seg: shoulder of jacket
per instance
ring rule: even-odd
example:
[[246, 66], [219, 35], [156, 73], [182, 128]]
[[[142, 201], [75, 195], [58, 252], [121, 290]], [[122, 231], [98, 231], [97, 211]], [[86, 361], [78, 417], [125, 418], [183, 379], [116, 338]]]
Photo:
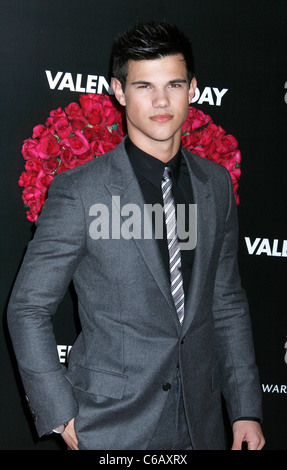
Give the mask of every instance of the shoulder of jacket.
[[222, 165], [214, 161], [210, 160], [209, 159], [195, 154], [189, 151], [190, 150], [183, 149], [184, 152], [186, 157], [190, 162], [191, 164], [195, 164], [199, 166], [202, 170], [209, 174], [210, 173], [216, 173], [224, 175], [224, 174], [228, 173], [228, 170]]
[[116, 148], [106, 153], [99, 156], [95, 156], [93, 159], [78, 166], [74, 168], [70, 169], [58, 174], [53, 180], [58, 180], [59, 184], [61, 184], [59, 180], [70, 180], [77, 183], [80, 183], [80, 181], [90, 180], [92, 178], [103, 178], [110, 170], [110, 162], [118, 158], [123, 150], [123, 142], [121, 142]]

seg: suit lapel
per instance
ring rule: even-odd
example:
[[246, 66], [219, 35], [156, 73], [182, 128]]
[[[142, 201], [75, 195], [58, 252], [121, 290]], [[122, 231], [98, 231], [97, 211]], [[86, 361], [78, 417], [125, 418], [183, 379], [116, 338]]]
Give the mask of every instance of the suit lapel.
[[200, 305], [202, 293], [202, 288], [208, 276], [207, 270], [209, 255], [208, 245], [210, 244], [209, 241], [214, 239], [215, 226], [214, 213], [214, 201], [211, 192], [211, 179], [201, 168], [188, 152], [182, 151], [189, 169], [194, 199], [194, 202], [197, 206], [197, 242], [195, 252], [191, 279], [185, 306], [185, 315], [182, 334], [186, 333], [194, 317], [194, 313], [200, 311]]

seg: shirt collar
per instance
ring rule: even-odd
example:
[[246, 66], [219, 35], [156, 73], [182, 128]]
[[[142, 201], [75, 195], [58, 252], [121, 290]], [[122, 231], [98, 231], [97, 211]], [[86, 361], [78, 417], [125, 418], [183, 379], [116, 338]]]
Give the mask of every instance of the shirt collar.
[[150, 181], [154, 185], [157, 187], [160, 187], [164, 170], [167, 165], [172, 171], [174, 182], [176, 184], [179, 174], [181, 163], [181, 144], [178, 151], [174, 157], [167, 163], [165, 163], [138, 148], [131, 140], [127, 135], [125, 142], [126, 150], [133, 168], [138, 178], [143, 177]]

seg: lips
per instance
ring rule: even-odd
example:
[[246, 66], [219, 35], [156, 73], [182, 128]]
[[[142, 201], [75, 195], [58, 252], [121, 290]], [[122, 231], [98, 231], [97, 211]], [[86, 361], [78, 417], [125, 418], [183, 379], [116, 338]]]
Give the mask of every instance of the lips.
[[155, 115], [150, 118], [152, 121], [159, 122], [163, 122], [161, 123], [167, 122], [173, 118], [173, 116], [169, 114], [157, 114], [159, 115]]

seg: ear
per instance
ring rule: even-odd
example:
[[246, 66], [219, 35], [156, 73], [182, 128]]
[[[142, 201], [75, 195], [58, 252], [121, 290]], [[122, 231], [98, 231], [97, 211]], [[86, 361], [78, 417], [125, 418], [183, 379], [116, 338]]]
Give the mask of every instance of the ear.
[[115, 78], [114, 78], [112, 82], [112, 87], [116, 98], [121, 105], [124, 106], [126, 105], [125, 95], [121, 84], [119, 80]]
[[190, 104], [194, 96], [197, 85], [197, 81], [194, 76], [194, 78], [191, 81], [189, 91], [189, 104]]

